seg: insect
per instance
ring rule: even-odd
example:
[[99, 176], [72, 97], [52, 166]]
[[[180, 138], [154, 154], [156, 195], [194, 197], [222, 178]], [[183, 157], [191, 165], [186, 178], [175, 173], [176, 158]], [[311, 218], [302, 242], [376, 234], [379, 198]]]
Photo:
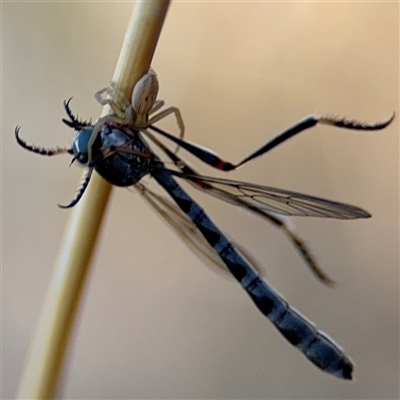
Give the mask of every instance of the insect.
[[[208, 247], [213, 249], [212, 263], [223, 264], [247, 293], [261, 312], [267, 317], [288, 341], [297, 348], [313, 363], [322, 370], [343, 379], [352, 379], [353, 362], [330, 337], [318, 329], [293, 307], [265, 280], [257, 273], [254, 263], [245, 251], [231, 243], [224, 234], [210, 219], [201, 207], [181, 188], [176, 179], [186, 180], [196, 188], [225, 201], [249, 210], [265, 218], [282, 229], [292, 241], [316, 276], [328, 285], [333, 283], [316, 264], [302, 241], [279, 214], [287, 216], [308, 216], [344, 219], [369, 218], [370, 214], [359, 207], [290, 191], [249, 183], [200, 175], [179, 156], [154, 135], [159, 135], [169, 140], [210, 166], [225, 171], [230, 171], [266, 153], [288, 139], [318, 124], [327, 125], [353, 130], [369, 131], [382, 129], [389, 125], [394, 118], [394, 114], [386, 121], [373, 124], [368, 124], [348, 119], [310, 115], [287, 129], [236, 164], [224, 160], [209, 150], [174, 136], [153, 125], [151, 119], [143, 124], [138, 123], [136, 107], [126, 113], [126, 102], [119, 108], [119, 94], [111, 89], [109, 102], [115, 114], [102, 118], [94, 124], [76, 118], [69, 107], [70, 100], [63, 103], [69, 119], [62, 119], [66, 124], [77, 131], [71, 147], [65, 148], [45, 149], [27, 144], [19, 135], [20, 127], [16, 127], [15, 134], [18, 143], [25, 149], [35, 153], [48, 156], [66, 153], [73, 155], [73, 159], [87, 167], [87, 173], [75, 198], [63, 208], [73, 207], [83, 195], [94, 169], [111, 184], [119, 186], [136, 186], [153, 206], [186, 241], [190, 242], [190, 229], [200, 233]], [[146, 188], [139, 181], [148, 174], [164, 189], [180, 210], [178, 214], [177, 209], [169, 200], [164, 200]], [[176, 168], [168, 168], [145, 140], [145, 136], [158, 146]], [[184, 216], [181, 224], [168, 213]], [[208, 251], [193, 243], [198, 252], [206, 255]]]

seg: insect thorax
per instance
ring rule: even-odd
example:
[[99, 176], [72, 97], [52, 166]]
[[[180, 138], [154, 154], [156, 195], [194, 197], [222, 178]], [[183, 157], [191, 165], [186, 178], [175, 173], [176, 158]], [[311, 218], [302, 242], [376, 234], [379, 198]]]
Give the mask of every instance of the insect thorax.
[[122, 186], [130, 186], [136, 183], [149, 172], [149, 166], [151, 158], [151, 152], [149, 147], [142, 139], [138, 131], [134, 131], [127, 128], [105, 123], [101, 128], [99, 135], [93, 147], [93, 157], [95, 161], [95, 169], [103, 178], [113, 185]]

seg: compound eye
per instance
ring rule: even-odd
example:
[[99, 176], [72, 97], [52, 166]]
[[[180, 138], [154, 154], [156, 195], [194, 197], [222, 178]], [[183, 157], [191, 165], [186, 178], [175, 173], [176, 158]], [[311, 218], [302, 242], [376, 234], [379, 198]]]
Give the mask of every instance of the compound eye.
[[87, 154], [79, 153], [76, 157], [76, 158], [79, 163], [84, 164], [84, 165], [88, 163], [88, 156]]
[[82, 164], [88, 164], [88, 143], [90, 139], [91, 135], [93, 131], [93, 127], [89, 127], [83, 129], [78, 132], [73, 142], [72, 149], [77, 161]]

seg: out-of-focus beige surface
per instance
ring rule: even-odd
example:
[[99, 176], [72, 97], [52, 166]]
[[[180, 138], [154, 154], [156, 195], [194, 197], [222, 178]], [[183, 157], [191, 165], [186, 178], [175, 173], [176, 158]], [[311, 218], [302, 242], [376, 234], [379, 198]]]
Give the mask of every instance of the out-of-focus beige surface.
[[[319, 371], [288, 343], [260, 313], [237, 284], [223, 280], [203, 266], [137, 195], [122, 189], [115, 189], [74, 339], [60, 393], [61, 398], [205, 398], [370, 399], [397, 398], [399, 387], [399, 224], [398, 117], [387, 130], [377, 133], [358, 133], [319, 126], [233, 173], [228, 177], [295, 190], [361, 206], [373, 214], [371, 220], [341, 221], [296, 218], [294, 222], [325, 270], [341, 283], [335, 291], [322, 286], [311, 276], [292, 247], [278, 231], [249, 214], [198, 193], [193, 193], [215, 221], [232, 237], [244, 244], [265, 267], [269, 281], [297, 308], [342, 345], [356, 362], [355, 383], [343, 382]], [[153, 64], [160, 81], [160, 98], [180, 108], [187, 126], [186, 138], [210, 148], [234, 162], [305, 115], [314, 112], [344, 115], [372, 122], [387, 118], [398, 107], [399, 5], [392, 3], [196, 3], [172, 3]], [[101, 111], [92, 94], [108, 84], [117, 59], [132, 3], [3, 3], [2, 8], [2, 212], [2, 331], [2, 398], [14, 398], [29, 342], [34, 329], [69, 212], [56, 207], [56, 203], [66, 203], [73, 197], [83, 171], [75, 166], [68, 169], [69, 157], [44, 158], [27, 153], [14, 142], [13, 129], [20, 123], [22, 138], [41, 146], [68, 145], [74, 133], [59, 121], [64, 115], [61, 101], [74, 95], [71, 106], [82, 118], [97, 117]], [[215, 174], [209, 167], [200, 168], [206, 175]], [[174, 132], [173, 120], [162, 125]]]

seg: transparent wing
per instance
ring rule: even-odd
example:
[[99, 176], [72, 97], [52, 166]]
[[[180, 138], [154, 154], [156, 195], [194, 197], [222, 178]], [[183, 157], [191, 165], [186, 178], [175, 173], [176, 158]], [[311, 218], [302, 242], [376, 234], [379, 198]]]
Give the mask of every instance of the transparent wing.
[[259, 207], [255, 207], [247, 197], [238, 197], [233, 195], [228, 192], [215, 187], [210, 184], [204, 185], [197, 184], [192, 181], [191, 183], [195, 188], [226, 202], [243, 208], [266, 220], [283, 232], [301, 256], [311, 271], [321, 282], [330, 287], [334, 287], [337, 283], [329, 277], [321, 268], [312, 254], [305, 242], [296, 231], [294, 226], [291, 222], [289, 218], [264, 210]]
[[337, 202], [291, 191], [251, 183], [219, 178], [196, 175], [191, 175], [173, 170], [167, 170], [173, 175], [183, 179], [188, 180], [199, 186], [203, 185], [205, 189], [209, 189], [207, 183], [213, 184], [212, 189], [206, 192], [213, 195], [213, 190], [219, 192], [220, 196], [224, 193], [228, 194], [225, 200], [236, 204], [232, 199], [246, 199], [246, 203], [257, 209], [276, 213], [289, 216], [307, 216], [327, 218], [346, 219], [368, 218], [372, 215], [360, 208], [352, 205]]
[[316, 261], [308, 247], [287, 218], [276, 214], [253, 204], [251, 198], [235, 196], [227, 191], [216, 187], [211, 184], [203, 181], [201, 175], [196, 172], [190, 165], [176, 154], [171, 151], [148, 131], [143, 131], [171, 160], [175, 165], [185, 176], [188, 175], [193, 178], [188, 182], [198, 190], [202, 191], [228, 203], [244, 208], [258, 216], [268, 221], [283, 232], [301, 256], [314, 275], [324, 284], [331, 287], [335, 286], [335, 282], [323, 271]]
[[[195, 225], [171, 200], [153, 191], [145, 184], [139, 183], [133, 186], [133, 187], [147, 202], [151, 207], [161, 218], [181, 239], [198, 258], [208, 267], [221, 276], [232, 281], [234, 278], [213, 248], [209, 244]], [[243, 246], [232, 240], [233, 244], [261, 275], [265, 276], [265, 273], [258, 262]]]

